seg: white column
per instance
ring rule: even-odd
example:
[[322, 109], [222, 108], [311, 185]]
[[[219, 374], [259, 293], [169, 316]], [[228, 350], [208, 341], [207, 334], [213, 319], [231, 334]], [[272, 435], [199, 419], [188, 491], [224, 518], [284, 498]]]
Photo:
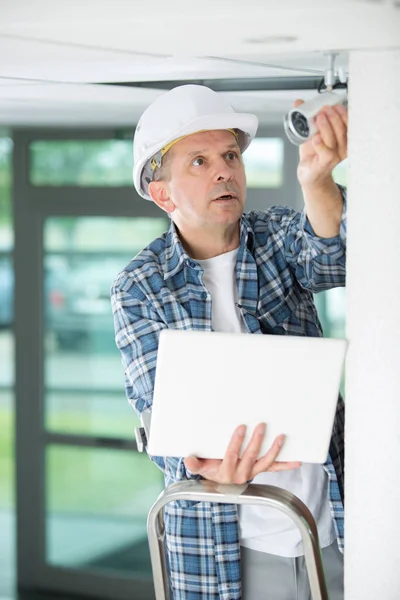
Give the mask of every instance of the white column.
[[350, 56], [349, 79], [349, 153], [347, 283], [347, 336], [350, 344], [346, 369], [346, 423], [345, 600], [400, 600], [400, 51], [353, 51]]

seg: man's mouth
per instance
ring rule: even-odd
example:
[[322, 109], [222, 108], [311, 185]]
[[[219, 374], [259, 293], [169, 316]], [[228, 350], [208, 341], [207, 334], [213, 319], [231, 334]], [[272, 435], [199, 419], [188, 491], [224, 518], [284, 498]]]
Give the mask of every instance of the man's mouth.
[[224, 194], [226, 195], [222, 195], [214, 199], [216, 201], [227, 201], [231, 200], [236, 199], [236, 196], [231, 194]]

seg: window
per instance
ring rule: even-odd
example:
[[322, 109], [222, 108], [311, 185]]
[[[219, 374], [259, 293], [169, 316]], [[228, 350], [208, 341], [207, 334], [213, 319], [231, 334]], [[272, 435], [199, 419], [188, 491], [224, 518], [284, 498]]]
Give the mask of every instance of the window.
[[284, 148], [284, 141], [280, 138], [255, 138], [243, 154], [243, 159], [246, 171], [247, 185], [250, 188], [278, 188], [282, 186], [283, 182]]
[[103, 187], [128, 186], [132, 185], [132, 173], [133, 151], [132, 141], [126, 140], [43, 140], [30, 143], [30, 183], [35, 186], [55, 186]]

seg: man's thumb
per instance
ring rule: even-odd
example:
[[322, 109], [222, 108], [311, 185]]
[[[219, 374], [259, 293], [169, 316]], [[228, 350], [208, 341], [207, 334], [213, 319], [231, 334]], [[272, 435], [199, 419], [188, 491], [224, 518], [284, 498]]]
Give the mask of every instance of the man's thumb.
[[186, 467], [191, 473], [196, 474], [199, 472], [201, 466], [201, 462], [198, 458], [194, 456], [191, 456], [184, 459], [184, 463]]

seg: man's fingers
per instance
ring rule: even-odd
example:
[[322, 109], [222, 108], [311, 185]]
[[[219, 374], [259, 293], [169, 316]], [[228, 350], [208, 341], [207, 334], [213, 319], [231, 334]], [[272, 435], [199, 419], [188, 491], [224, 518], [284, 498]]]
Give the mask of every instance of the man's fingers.
[[347, 153], [347, 124], [341, 114], [341, 109], [345, 110], [343, 114], [347, 113], [346, 109], [341, 105], [336, 105], [332, 107], [326, 107], [324, 112], [329, 122], [335, 137], [336, 142], [336, 146], [338, 150], [339, 156], [344, 158]]
[[262, 472], [277, 472], [295, 469], [301, 467], [302, 463], [297, 461], [281, 461], [277, 462], [276, 459], [278, 456], [284, 442], [285, 436], [281, 435], [275, 439], [273, 444], [264, 457], [260, 458], [254, 466], [251, 475], [251, 479]]
[[294, 107], [297, 107], [304, 103], [304, 100], [300, 99], [296, 99], [294, 103]]
[[[341, 105], [335, 105], [334, 107], [326, 106], [323, 109], [314, 120], [318, 129], [319, 133], [313, 136], [312, 141], [314, 149], [320, 156], [322, 160], [328, 162], [333, 159], [339, 163], [347, 157], [347, 110]], [[334, 155], [331, 154], [333, 151]]]
[[302, 463], [300, 462], [274, 462], [269, 469], [269, 472], [276, 472], [290, 470], [296, 469], [300, 467], [301, 467]]
[[325, 111], [320, 112], [316, 119], [316, 124], [324, 145], [331, 150], [334, 150], [337, 146], [337, 142], [334, 130], [330, 121]]
[[236, 476], [237, 483], [247, 482], [251, 477], [252, 469], [257, 461], [261, 446], [265, 435], [266, 427], [265, 423], [260, 423], [254, 430], [253, 434], [243, 454], [237, 469]]
[[340, 160], [344, 160], [347, 156], [347, 138], [348, 134], [347, 119], [347, 111], [345, 107], [341, 105], [335, 105], [328, 116], [336, 137], [337, 143], [337, 149]]
[[344, 106], [342, 104], [338, 104], [334, 106], [334, 109], [338, 112], [347, 128], [348, 124], [348, 109]]
[[252, 471], [251, 478], [260, 473], [268, 471], [275, 462], [283, 445], [285, 436], [283, 435], [278, 435], [275, 439], [271, 447], [266, 454], [257, 461], [254, 466]]
[[246, 425], [240, 425], [235, 431], [230, 441], [219, 471], [220, 475], [220, 481], [228, 483], [232, 482], [237, 466], [241, 449], [246, 431]]
[[184, 463], [186, 467], [191, 473], [195, 474], [199, 474], [200, 471], [202, 467], [202, 461], [198, 459], [198, 458], [194, 456], [191, 456], [184, 459]]
[[191, 473], [201, 475], [210, 480], [228, 484], [232, 483], [241, 484], [253, 479], [258, 473], [269, 471], [274, 472], [298, 468], [302, 464], [298, 462], [275, 462], [278, 456], [284, 441], [284, 435], [278, 436], [269, 450], [263, 457], [257, 459], [265, 435], [266, 427], [265, 423], [260, 423], [255, 429], [241, 459], [239, 459], [246, 431], [246, 426], [242, 425], [236, 429], [230, 441], [223, 460], [200, 459], [195, 456], [189, 456], [184, 459], [185, 466]]

